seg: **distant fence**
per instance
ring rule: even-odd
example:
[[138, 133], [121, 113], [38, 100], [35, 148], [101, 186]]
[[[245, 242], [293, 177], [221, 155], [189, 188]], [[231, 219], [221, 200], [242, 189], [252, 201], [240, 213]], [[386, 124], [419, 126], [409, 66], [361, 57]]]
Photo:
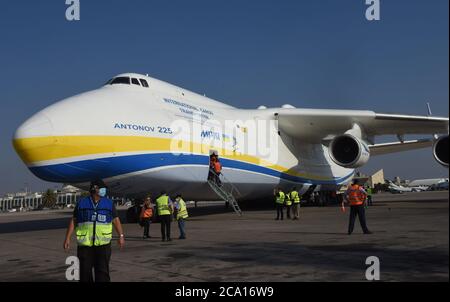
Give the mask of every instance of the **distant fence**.
[[[44, 201], [42, 197], [36, 197], [28, 196], [26, 197], [0, 198], [0, 212], [4, 212], [15, 208], [17, 209], [21, 208], [28, 209], [36, 209], [42, 206]], [[82, 195], [81, 193], [58, 193], [57, 196], [56, 206], [66, 206], [71, 204], [75, 204], [81, 199]], [[114, 202], [116, 204], [122, 205], [128, 201], [128, 199], [122, 198], [110, 197]]]
[[[7, 211], [11, 209], [17, 208], [34, 209], [39, 208], [43, 203], [43, 197], [26, 196], [26, 197], [1, 198], [0, 199], [0, 211]], [[81, 197], [81, 193], [69, 193], [65, 194], [57, 194], [57, 198], [56, 205], [61, 206], [66, 206], [70, 204], [75, 204]]]

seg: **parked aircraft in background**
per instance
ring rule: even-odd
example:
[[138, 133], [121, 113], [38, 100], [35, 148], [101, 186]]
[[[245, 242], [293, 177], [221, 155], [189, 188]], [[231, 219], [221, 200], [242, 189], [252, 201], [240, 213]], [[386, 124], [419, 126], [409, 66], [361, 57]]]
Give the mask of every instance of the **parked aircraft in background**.
[[419, 186], [409, 187], [411, 186], [406, 187], [399, 185], [394, 184], [393, 182], [389, 181], [389, 191], [392, 193], [397, 193], [414, 192], [418, 192], [427, 191], [429, 187], [430, 186]]
[[437, 178], [433, 179], [423, 179], [413, 180], [410, 182], [408, 184], [409, 187], [426, 186], [430, 187], [431, 186], [436, 185], [447, 182], [448, 184], [449, 179], [447, 178]]

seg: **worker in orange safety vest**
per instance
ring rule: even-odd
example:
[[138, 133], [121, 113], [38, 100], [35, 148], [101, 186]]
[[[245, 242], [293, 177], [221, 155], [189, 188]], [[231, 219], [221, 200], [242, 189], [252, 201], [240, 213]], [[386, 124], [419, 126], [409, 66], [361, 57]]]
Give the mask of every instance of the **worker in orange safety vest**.
[[[363, 187], [358, 184], [358, 180], [353, 180], [352, 184], [347, 190], [345, 194], [345, 200], [349, 203], [350, 207], [350, 216], [349, 221], [348, 234], [351, 235], [353, 231], [356, 218], [358, 215], [361, 226], [363, 230], [364, 234], [372, 234], [367, 227], [366, 223], [365, 210], [365, 205], [367, 197], [367, 194]], [[344, 207], [344, 200], [342, 206]]]
[[213, 171], [214, 173], [213, 178], [214, 182], [219, 186], [223, 185], [222, 184], [220, 177], [222, 170], [222, 165], [217, 155], [214, 155], [212, 165]]

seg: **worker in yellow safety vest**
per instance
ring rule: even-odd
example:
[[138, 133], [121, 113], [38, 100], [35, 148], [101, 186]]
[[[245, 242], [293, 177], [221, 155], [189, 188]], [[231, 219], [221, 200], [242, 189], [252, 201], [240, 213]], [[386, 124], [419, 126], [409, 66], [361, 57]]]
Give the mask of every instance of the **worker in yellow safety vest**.
[[171, 241], [171, 235], [170, 237], [171, 229], [171, 218], [174, 211], [173, 205], [172, 201], [165, 191], [162, 191], [160, 197], [157, 198], [156, 203], [157, 214], [159, 218], [161, 225], [161, 229], [162, 241]]
[[179, 239], [186, 239], [185, 226], [185, 220], [189, 217], [188, 214], [187, 207], [185, 202], [182, 198], [180, 194], [178, 194], [175, 199], [175, 202], [174, 207], [176, 208], [177, 212], [176, 218], [177, 220], [180, 233]]
[[[90, 196], [81, 199], [77, 204], [75, 208], [67, 230], [64, 245], [64, 250], [69, 251], [71, 237], [75, 229], [78, 244], [77, 255], [79, 262], [79, 281], [84, 282], [110, 282], [109, 268], [109, 264], [111, 256], [111, 243], [113, 225], [119, 236], [119, 245], [121, 249], [125, 244], [123, 231], [116, 208], [112, 200], [106, 197], [107, 186], [101, 179], [90, 183]], [[93, 270], [95, 274], [95, 280], [93, 277]]]
[[[367, 197], [367, 194], [363, 187], [358, 184], [358, 180], [353, 180], [352, 184], [350, 185], [345, 194], [345, 199], [349, 204], [351, 209], [350, 212], [348, 234], [351, 235], [353, 231], [356, 218], [358, 215], [361, 226], [363, 230], [364, 234], [372, 234], [367, 227], [366, 223], [365, 210], [365, 205]], [[344, 207], [344, 200], [341, 206]]]
[[285, 194], [285, 199], [286, 213], [287, 219], [291, 219], [291, 213], [292, 201], [290, 197], [290, 194]]
[[285, 194], [281, 189], [281, 188], [277, 187], [274, 191], [276, 207], [277, 212], [277, 216], [275, 220], [283, 220], [283, 209], [285, 202], [286, 195]]
[[290, 198], [293, 203], [292, 212], [293, 210], [293, 220], [297, 220], [299, 219], [300, 209], [300, 204], [301, 198], [298, 191], [296, 187], [294, 187], [290, 193]]

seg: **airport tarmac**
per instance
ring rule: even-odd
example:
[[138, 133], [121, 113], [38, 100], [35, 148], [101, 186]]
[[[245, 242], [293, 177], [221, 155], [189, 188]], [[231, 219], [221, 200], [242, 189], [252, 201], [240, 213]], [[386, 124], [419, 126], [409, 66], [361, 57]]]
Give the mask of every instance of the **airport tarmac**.
[[[397, 195], [383, 194], [374, 196], [374, 206], [367, 210], [368, 226], [375, 234], [363, 235], [357, 222], [353, 236], [347, 236], [348, 210], [344, 215], [338, 207], [303, 207], [300, 221], [274, 221], [275, 211], [270, 209], [246, 210], [241, 218], [233, 212], [225, 211], [223, 205], [209, 205], [190, 210], [193, 217], [186, 224], [188, 240], [177, 240], [178, 230], [176, 223], [172, 223], [172, 242], [161, 242], [159, 224], [152, 225], [150, 232], [153, 238], [145, 240], [141, 239], [142, 229], [136, 224], [125, 224], [126, 246], [121, 252], [114, 240], [111, 267], [111, 281], [325, 281], [365, 281], [366, 257], [376, 256], [380, 259], [381, 281], [449, 281], [449, 192], [422, 192]], [[62, 248], [66, 225], [71, 214], [69, 210], [61, 211], [0, 214], [0, 281], [65, 281], [66, 257], [76, 254], [76, 243], [74, 239], [70, 252], [66, 254]]]

